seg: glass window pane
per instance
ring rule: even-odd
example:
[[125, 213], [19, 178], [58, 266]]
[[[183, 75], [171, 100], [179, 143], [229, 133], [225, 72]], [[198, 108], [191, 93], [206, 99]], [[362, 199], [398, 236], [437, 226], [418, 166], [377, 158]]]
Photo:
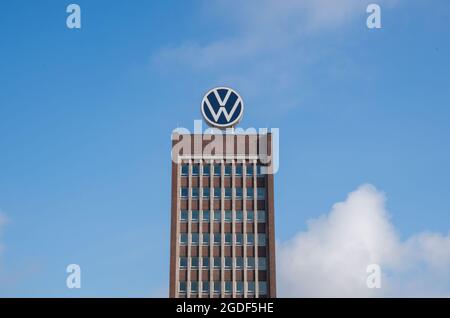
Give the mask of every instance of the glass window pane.
[[260, 281], [259, 283], [258, 281], [259, 287], [259, 294], [262, 295], [266, 295], [267, 293], [267, 283], [264, 281]]
[[237, 281], [236, 284], [236, 293], [242, 294], [244, 291], [244, 287], [243, 287], [244, 285], [242, 281]]
[[248, 282], [247, 283], [247, 291], [250, 293], [255, 293], [255, 283], [256, 282], [250, 281]]
[[187, 258], [185, 257], [180, 257], [179, 260], [179, 265], [182, 269], [183, 268], [187, 267]]
[[257, 218], [259, 223], [263, 223], [266, 222], [266, 212], [265, 210], [261, 210], [257, 212]]
[[198, 267], [199, 263], [199, 261], [198, 257], [192, 257], [191, 260], [191, 267], [196, 268]]
[[257, 198], [261, 200], [265, 199], [265, 188], [257, 188]]
[[227, 245], [231, 245], [232, 243], [232, 234], [230, 233], [226, 233], [225, 236], [225, 244]]
[[253, 245], [254, 243], [254, 234], [250, 233], [248, 234], [247, 235], [247, 245]]
[[221, 243], [221, 234], [219, 233], [215, 233], [214, 236], [214, 244], [216, 245], [220, 245]]
[[210, 211], [202, 211], [202, 220], [208, 222], [210, 221]]
[[247, 221], [253, 222], [254, 220], [254, 211], [250, 210], [248, 211], [247, 212]]
[[249, 187], [246, 189], [247, 193], [247, 198], [251, 198], [249, 199], [253, 198], [253, 191], [254, 191], [252, 187]]
[[217, 187], [215, 188], [214, 189], [214, 197], [216, 198], [220, 198], [221, 196], [221, 188]]
[[236, 245], [243, 245], [243, 234], [239, 233], [237, 233], [236, 236]]
[[219, 164], [215, 164], [214, 167], [214, 175], [216, 176], [220, 176], [221, 174], [221, 166]]
[[213, 266], [217, 268], [218, 266], [220, 269], [221, 265], [221, 258], [219, 257], [214, 257], [213, 260]]
[[237, 165], [235, 167], [237, 177], [238, 176], [242, 176], [242, 165]]
[[232, 293], [232, 281], [225, 281], [225, 292], [228, 293]]
[[180, 281], [179, 284], [179, 291], [183, 293], [185, 293], [187, 290], [187, 283], [184, 281]]
[[189, 172], [189, 165], [187, 164], [183, 164], [181, 170], [181, 175], [183, 176], [187, 176]]
[[209, 176], [210, 174], [210, 165], [203, 165], [203, 175], [205, 176]]
[[232, 258], [230, 257], [225, 257], [225, 268], [231, 268], [232, 266]]
[[191, 292], [193, 293], [197, 293], [198, 291], [198, 282], [196, 281], [191, 281]]
[[182, 210], [180, 214], [180, 220], [185, 222], [188, 221], [188, 211], [186, 210]]
[[243, 257], [236, 257], [236, 267], [238, 268], [242, 268], [244, 265]]
[[236, 222], [242, 222], [243, 220], [243, 211], [241, 210], [239, 210], [235, 212], [235, 216]]
[[199, 211], [197, 210], [193, 210], [191, 213], [191, 221], [196, 222], [198, 222], [199, 218]]
[[198, 164], [194, 164], [192, 167], [192, 175], [194, 176], [198, 176], [199, 174], [199, 166]]
[[198, 245], [199, 241], [199, 234], [197, 233], [193, 233], [191, 234], [192, 238], [191, 236], [192, 240], [192, 244], [194, 245]]
[[188, 196], [188, 188], [186, 187], [182, 187], [180, 190], [180, 194], [181, 198], [187, 198]]
[[220, 281], [216, 281], [212, 284], [214, 285], [214, 293], [221, 293], [221, 283]]
[[209, 290], [210, 286], [209, 281], [203, 281], [202, 284], [202, 289], [203, 293], [209, 293]]
[[183, 245], [187, 245], [188, 241], [188, 237], [187, 233], [181, 233], [180, 236], [180, 244]]
[[248, 257], [247, 260], [247, 267], [250, 268], [254, 268], [255, 266], [255, 261], [254, 257]]
[[225, 212], [225, 222], [231, 222], [232, 220], [232, 211], [228, 210], [226, 211]]
[[224, 173], [226, 176], [230, 176], [232, 172], [232, 166], [230, 165], [225, 165], [225, 169]]
[[236, 198], [242, 198], [243, 194], [243, 188], [239, 188], [241, 187], [235, 189], [236, 194]]
[[247, 176], [252, 176], [253, 174], [253, 165], [249, 165], [247, 166], [247, 170], [246, 172]]
[[261, 270], [266, 270], [266, 258], [264, 257], [259, 257], [258, 260], [258, 269]]
[[199, 194], [199, 189], [198, 187], [194, 187], [193, 189], [192, 187], [192, 197], [194, 198], [198, 198]]
[[210, 234], [208, 233], [203, 233], [202, 236], [202, 241], [203, 245], [209, 245], [210, 241]]
[[225, 198], [231, 198], [232, 196], [232, 189], [228, 187], [226, 188], [225, 189]]
[[214, 210], [214, 221], [217, 222], [221, 222], [221, 212], [220, 210], [216, 210], [215, 212]]
[[264, 234], [258, 234], [258, 246], [265, 246], [266, 244], [266, 235]]
[[202, 196], [205, 198], [209, 198], [210, 196], [210, 188], [206, 187], [208, 188], [203, 188], [203, 191]]
[[202, 267], [205, 268], [209, 268], [210, 263], [209, 260], [210, 260], [209, 257], [203, 257], [202, 260]]

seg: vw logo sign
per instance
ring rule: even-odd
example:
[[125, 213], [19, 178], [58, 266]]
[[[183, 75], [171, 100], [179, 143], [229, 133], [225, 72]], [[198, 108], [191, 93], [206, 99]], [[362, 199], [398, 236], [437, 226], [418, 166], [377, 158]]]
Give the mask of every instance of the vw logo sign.
[[201, 111], [205, 120], [209, 125], [220, 128], [232, 127], [239, 122], [243, 114], [244, 104], [242, 99], [237, 92], [230, 88], [224, 87], [216, 87], [207, 92], [203, 98], [201, 105]]

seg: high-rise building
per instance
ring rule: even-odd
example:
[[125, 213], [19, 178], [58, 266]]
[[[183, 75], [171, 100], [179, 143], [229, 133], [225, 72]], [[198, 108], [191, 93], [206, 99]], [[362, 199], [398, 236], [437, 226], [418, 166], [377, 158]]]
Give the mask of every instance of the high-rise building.
[[[170, 263], [170, 297], [204, 298], [233, 297], [255, 298], [276, 297], [274, 217], [274, 180], [270, 165], [267, 160], [272, 151], [272, 134], [224, 134], [223, 138], [215, 135], [172, 133], [172, 189]], [[215, 149], [211, 151], [212, 144], [219, 139], [224, 139], [214, 145]]]

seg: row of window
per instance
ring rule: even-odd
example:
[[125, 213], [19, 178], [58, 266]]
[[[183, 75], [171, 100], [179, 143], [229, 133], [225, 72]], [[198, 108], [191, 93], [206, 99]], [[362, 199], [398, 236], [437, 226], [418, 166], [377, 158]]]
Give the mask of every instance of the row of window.
[[[222, 281], [215, 281], [210, 283], [209, 281], [201, 281], [202, 292], [206, 294], [210, 294], [210, 288], [212, 288], [215, 294], [220, 294], [222, 290]], [[258, 285], [260, 295], [267, 295], [267, 282], [265, 281], [253, 282], [255, 281], [249, 281], [245, 283], [247, 288], [247, 293], [254, 294], [255, 292], [256, 282]], [[244, 281], [236, 281], [234, 285], [235, 293], [240, 294], [244, 293]], [[190, 293], [199, 293], [199, 282], [195, 281], [190, 281]], [[223, 281], [224, 285], [225, 293], [230, 294], [232, 293], [233, 283], [232, 281]], [[187, 282], [181, 281], [179, 284], [179, 293], [187, 293]]]
[[[211, 166], [213, 169], [213, 176], [221, 176], [221, 165], [219, 164], [210, 165], [205, 163], [202, 167], [201, 175], [206, 176], [211, 176]], [[200, 164], [192, 164], [192, 176], [200, 176]], [[224, 176], [231, 176], [233, 172], [233, 168], [232, 165], [226, 164], [224, 167]], [[235, 176], [243, 176], [243, 165], [237, 164], [234, 168]], [[189, 172], [189, 164], [182, 164], [181, 171], [181, 176], [188, 176]], [[254, 165], [246, 165], [246, 176], [254, 176]], [[256, 167], [256, 172], [257, 176], [263, 176], [262, 172], [262, 168], [259, 164]]]
[[[237, 198], [244, 198], [243, 187], [234, 188], [228, 187], [224, 187], [224, 197], [227, 199], [231, 199], [234, 191], [234, 196]], [[202, 189], [202, 198], [210, 198], [212, 189], [214, 198], [221, 198], [222, 194], [222, 189], [219, 187], [210, 188], [206, 187]], [[265, 192], [266, 192], [265, 188], [256, 188], [256, 195], [257, 199], [261, 200], [265, 200]], [[184, 199], [188, 198], [189, 194], [189, 187], [181, 187], [180, 190], [180, 198]], [[200, 187], [191, 187], [191, 198], [198, 198], [200, 194]], [[248, 199], [253, 199], [255, 194], [253, 187], [247, 187], [245, 197]]]
[[[189, 216], [191, 222], [199, 222], [201, 213], [201, 220], [204, 222], [210, 222], [211, 218], [211, 211], [207, 210], [205, 211], [193, 210], [189, 212], [188, 210], [181, 210], [180, 215], [180, 221], [185, 222], [189, 221]], [[242, 210], [233, 211], [229, 210], [225, 210], [223, 216], [224, 222], [233, 222], [231, 221], [239, 222], [243, 222], [244, 218], [244, 214]], [[266, 223], [266, 210], [256, 210], [257, 223]], [[221, 222], [222, 218], [222, 211], [216, 210], [212, 212], [213, 222]], [[253, 222], [255, 218], [255, 211], [251, 210], [248, 210], [246, 216], [246, 222]]]
[[[212, 243], [215, 245], [222, 245], [222, 233], [214, 233], [212, 236], [213, 241], [211, 242], [211, 235], [208, 233], [201, 233], [201, 241], [202, 245], [208, 245]], [[240, 233], [233, 234], [231, 233], [224, 233], [223, 238], [225, 245], [232, 245], [233, 235], [235, 239], [235, 244], [240, 246], [244, 245], [244, 234]], [[245, 244], [251, 246], [255, 245], [255, 235], [252, 233], [246, 233], [245, 236]], [[266, 246], [266, 234], [260, 232], [257, 236], [258, 242], [258, 246]], [[191, 233], [191, 245], [199, 245], [200, 239], [200, 233]], [[180, 245], [188, 245], [188, 233], [180, 233]]]
[[[198, 268], [200, 267], [206, 269], [210, 269], [210, 260], [214, 268], [221, 268], [223, 264], [225, 269], [231, 269], [234, 264], [234, 268], [239, 269], [243, 269], [245, 264], [245, 268], [251, 269], [255, 268], [255, 257], [247, 257], [244, 265], [244, 257], [234, 257], [236, 258], [228, 257], [223, 258], [219, 257], [190, 257], [190, 268]], [[266, 270], [267, 268], [266, 257], [258, 257], [257, 260], [258, 266], [258, 270]], [[187, 268], [188, 264], [188, 257], [179, 257], [179, 268], [183, 269]], [[199, 263], [201, 260], [201, 264]]]

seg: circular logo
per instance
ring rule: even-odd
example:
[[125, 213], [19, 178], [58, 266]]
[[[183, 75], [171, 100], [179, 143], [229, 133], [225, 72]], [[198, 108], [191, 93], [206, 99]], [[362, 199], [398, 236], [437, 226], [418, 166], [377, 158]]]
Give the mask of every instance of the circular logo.
[[215, 127], [222, 128], [232, 127], [238, 123], [243, 115], [244, 105], [243, 101], [239, 94], [231, 88], [223, 87], [216, 87], [207, 92], [204, 96], [201, 105], [201, 111], [208, 124]]

